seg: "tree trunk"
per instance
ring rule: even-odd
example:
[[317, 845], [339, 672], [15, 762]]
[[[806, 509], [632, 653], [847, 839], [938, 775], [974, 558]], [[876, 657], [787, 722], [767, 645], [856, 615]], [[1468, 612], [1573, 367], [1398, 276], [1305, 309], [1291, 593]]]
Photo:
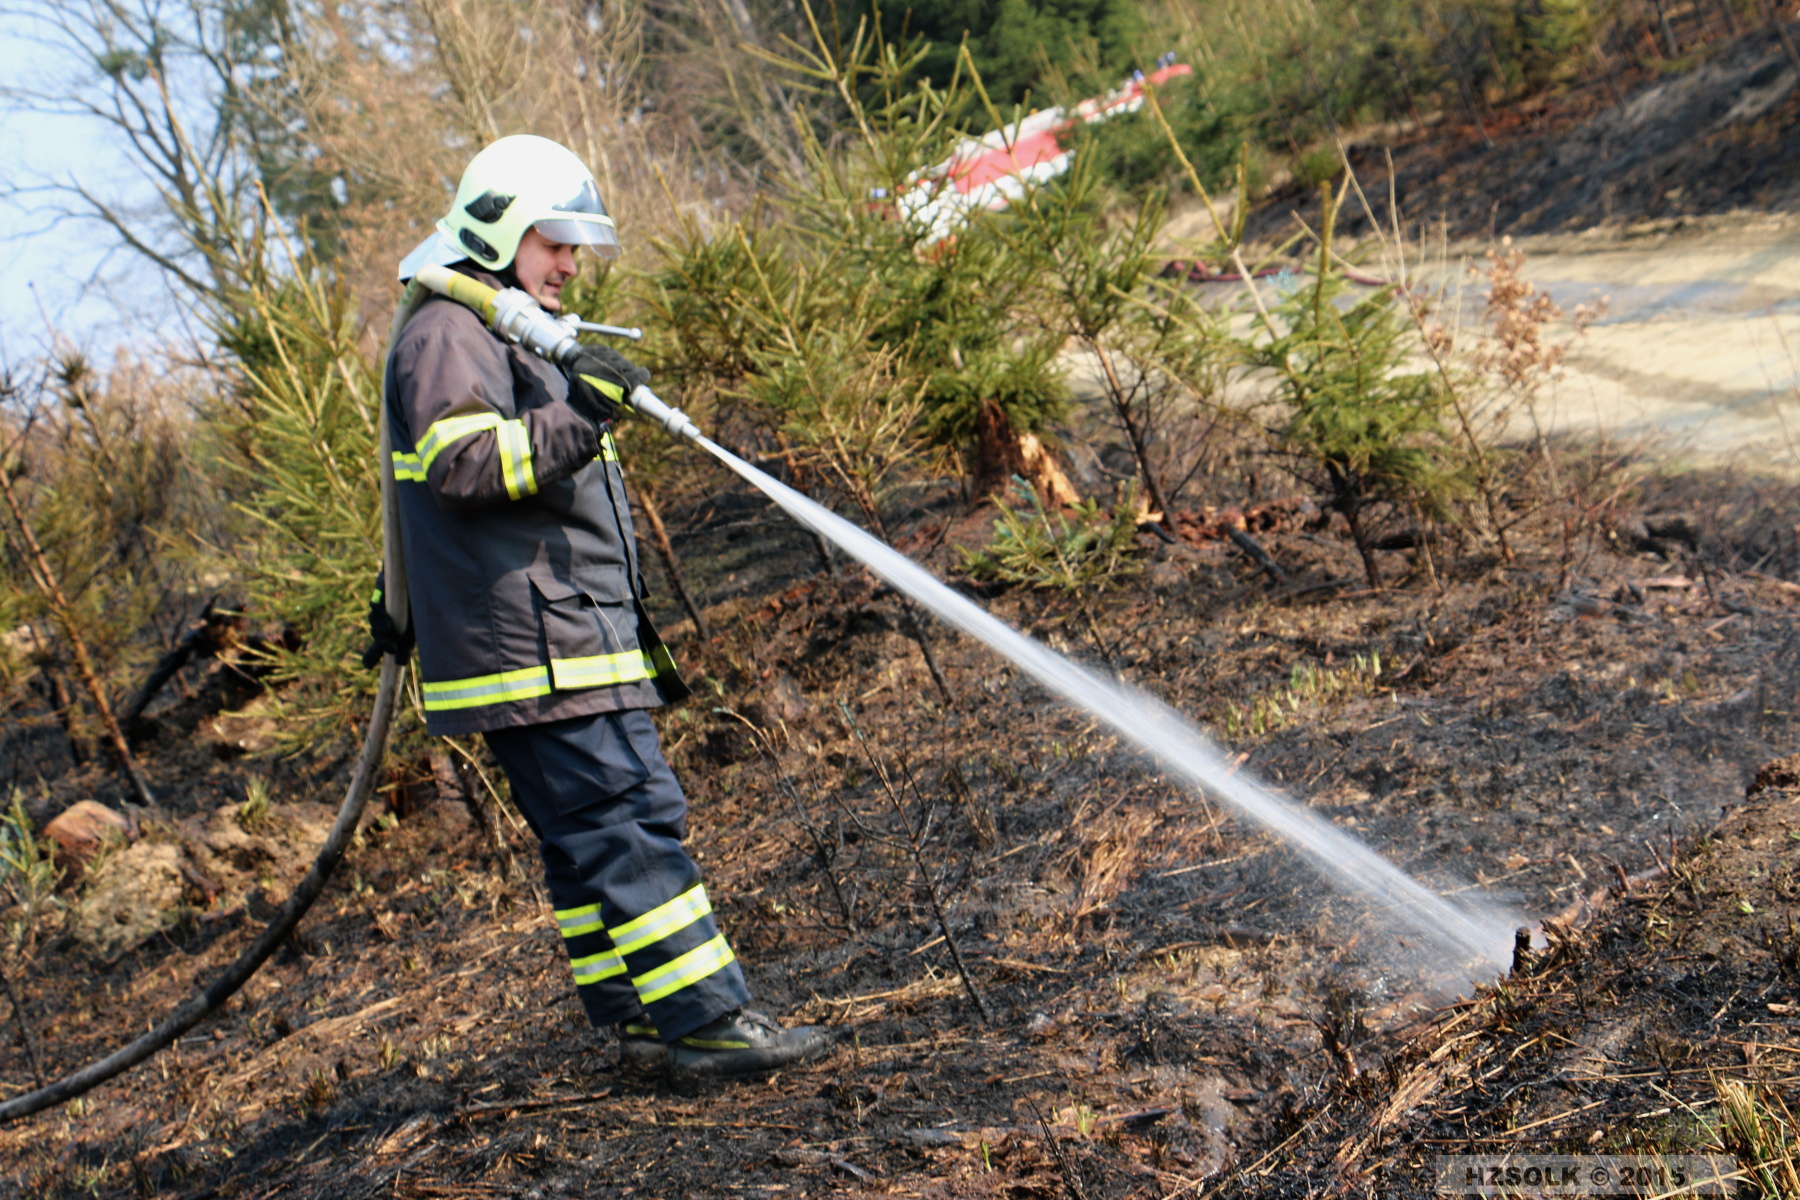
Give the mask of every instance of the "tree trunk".
[[1034, 487], [1043, 503], [1049, 507], [1071, 507], [1079, 501], [1079, 496], [1058, 464], [1035, 435], [1017, 430], [997, 403], [989, 399], [983, 403], [977, 418], [977, 438], [973, 493], [976, 498], [984, 498], [1006, 490], [1013, 477], [1023, 478]]
[[1372, 588], [1379, 588], [1381, 584], [1380, 574], [1366, 528], [1360, 519], [1359, 505], [1353, 503], [1343, 509], [1355, 545], [1364, 567], [1368, 584]]
[[671, 585], [694, 624], [697, 636], [703, 641], [711, 641], [712, 633], [706, 619], [686, 587], [680, 567], [652, 492], [640, 489], [638, 498], [650, 525], [653, 542]]
[[[782, 482], [805, 494], [804, 473], [795, 465], [792, 448], [784, 434], [777, 430], [775, 435], [781, 458], [787, 469], [787, 478]], [[835, 581], [838, 577], [837, 567], [828, 542], [820, 535], [808, 527], [807, 532], [813, 542], [823, 570]]]
[[10, 474], [0, 467], [0, 489], [27, 552], [27, 566], [35, 584], [45, 597], [69, 645], [76, 669], [89, 695], [119, 762], [139, 800], [146, 805], [154, 805], [155, 798], [139, 768], [107, 698], [104, 686], [75, 621], [72, 607], [39, 544], [13, 489]]
[[27, 625], [33, 645], [33, 658], [48, 695], [48, 702], [65, 734], [72, 763], [79, 769], [91, 759], [91, 749], [79, 729], [78, 713], [73, 695], [55, 657], [39, 635], [35, 622]]
[[1668, 57], [1672, 59], [1680, 56], [1680, 49], [1670, 20], [1661, 0], [1652, 0], [1652, 5], [1662, 32]]
[[933, 645], [928, 635], [922, 614], [910, 598], [902, 596], [900, 600], [901, 608], [909, 632], [920, 648], [929, 673], [948, 707], [955, 707], [955, 696], [937, 660]]
[[1761, 0], [1768, 15], [1769, 22], [1796, 71], [1800, 71], [1800, 51], [1788, 30], [1786, 24], [1781, 15], [1778, 0]]
[[76, 767], [84, 766], [91, 758], [91, 748], [80, 732], [75, 699], [60, 668], [47, 660], [39, 668], [50, 694], [56, 716], [65, 733], [71, 760]]
[[1727, 36], [1735, 38], [1741, 34], [1742, 30], [1730, 0], [1715, 0], [1715, 6], [1724, 14]]
[[1110, 357], [1095, 338], [1083, 338], [1099, 360], [1106, 378], [1109, 395], [1115, 411], [1126, 431], [1151, 505], [1157, 516], [1157, 521], [1172, 532], [1169, 506], [1149, 457], [1145, 432], [1140, 427], [1132, 408], [1130, 395], [1119, 380]]
[[1481, 119], [1478, 109], [1478, 98], [1475, 92], [1470, 71], [1472, 56], [1464, 47], [1461, 34], [1453, 24], [1448, 27], [1451, 46], [1454, 74], [1458, 89], [1458, 93], [1470, 121], [1480, 134], [1486, 148], [1492, 149], [1494, 144]]
[[[925, 615], [909, 596], [901, 593], [899, 598], [902, 620], [907, 632], [919, 646], [929, 673], [948, 707], [955, 707], [955, 697], [939, 664], [927, 630]], [[840, 469], [842, 482], [862, 511], [871, 532], [891, 548], [893, 541], [872, 494]]]

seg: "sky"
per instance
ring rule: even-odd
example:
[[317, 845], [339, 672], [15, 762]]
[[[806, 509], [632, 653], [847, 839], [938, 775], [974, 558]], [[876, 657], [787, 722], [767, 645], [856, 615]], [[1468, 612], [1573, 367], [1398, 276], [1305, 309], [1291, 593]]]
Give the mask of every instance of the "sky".
[[[7, 277], [0, 285], [0, 361], [9, 363], [41, 354], [51, 343], [51, 328], [104, 362], [123, 344], [182, 333], [180, 315], [160, 274], [117, 244], [117, 239], [96, 221], [58, 219], [58, 209], [68, 210], [68, 201], [43, 190], [45, 184], [78, 181], [102, 196], [130, 205], [150, 204], [155, 196], [108, 130], [96, 119], [22, 112], [10, 107], [0, 110], [0, 244]], [[46, 44], [40, 30], [15, 14], [0, 14], [0, 80], [11, 84], [50, 83], [83, 67], [71, 53]]]

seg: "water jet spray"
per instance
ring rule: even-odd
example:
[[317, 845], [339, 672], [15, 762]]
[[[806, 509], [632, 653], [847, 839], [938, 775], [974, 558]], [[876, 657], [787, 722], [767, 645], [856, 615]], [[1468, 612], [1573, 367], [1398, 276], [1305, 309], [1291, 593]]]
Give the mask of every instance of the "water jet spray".
[[[1466, 983], [1503, 972], [1509, 966], [1517, 918], [1487, 905], [1458, 906], [1437, 895], [1358, 839], [1303, 806], [1271, 790], [1239, 769], [1194, 722], [1152, 695], [1077, 664], [997, 618], [941, 582], [922, 566], [822, 505], [788, 487], [709, 439], [686, 415], [641, 385], [626, 400], [631, 409], [669, 434], [699, 446], [768, 497], [796, 521], [844, 551], [935, 616], [994, 650], [1052, 693], [1092, 715], [1189, 784], [1225, 802], [1303, 854], [1341, 891], [1371, 900], [1411, 949], [1433, 952], [1415, 956], [1444, 982]], [[561, 365], [578, 351], [573, 332], [514, 288], [499, 292], [440, 266], [421, 269], [417, 281], [478, 310], [498, 332]]]

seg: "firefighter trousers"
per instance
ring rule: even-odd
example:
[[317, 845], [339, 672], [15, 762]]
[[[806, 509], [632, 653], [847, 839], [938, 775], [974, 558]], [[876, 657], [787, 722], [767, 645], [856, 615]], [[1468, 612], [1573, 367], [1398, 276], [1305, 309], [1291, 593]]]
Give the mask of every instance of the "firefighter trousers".
[[491, 731], [485, 737], [511, 783], [516, 804], [538, 838], [552, 902], [582, 1003], [593, 1026], [617, 1025], [647, 1012], [664, 1041], [672, 1041], [745, 1004], [750, 997], [739, 965], [714, 920], [698, 868], [681, 844], [686, 832], [686, 797], [659, 749], [657, 731], [647, 711], [633, 709]]

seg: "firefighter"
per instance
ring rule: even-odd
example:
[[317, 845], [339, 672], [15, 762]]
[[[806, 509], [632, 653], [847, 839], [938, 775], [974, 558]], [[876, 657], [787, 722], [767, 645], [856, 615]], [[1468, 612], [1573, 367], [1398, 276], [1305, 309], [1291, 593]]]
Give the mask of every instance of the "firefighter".
[[[412, 618], [404, 639], [373, 610], [380, 649], [401, 652], [416, 637], [423, 704], [430, 734], [483, 733], [540, 845], [552, 902], [579, 995], [592, 1025], [618, 1031], [622, 1063], [697, 1082], [761, 1073], [823, 1053], [829, 1040], [818, 1027], [786, 1029], [745, 1008], [750, 995], [730, 945], [718, 928], [698, 869], [684, 849], [686, 797], [661, 752], [649, 709], [689, 695], [643, 607], [645, 592], [611, 425], [623, 399], [650, 374], [611, 349], [589, 346], [566, 372], [498, 337], [470, 308], [434, 295], [403, 316], [386, 363], [386, 416]], [[449, 266], [494, 287], [519, 287], [555, 313], [580, 246], [613, 257], [620, 245], [591, 173], [571, 151], [548, 139], [513, 135], [489, 145], [468, 164], [448, 214], [400, 267], [405, 280], [427, 263]]]

